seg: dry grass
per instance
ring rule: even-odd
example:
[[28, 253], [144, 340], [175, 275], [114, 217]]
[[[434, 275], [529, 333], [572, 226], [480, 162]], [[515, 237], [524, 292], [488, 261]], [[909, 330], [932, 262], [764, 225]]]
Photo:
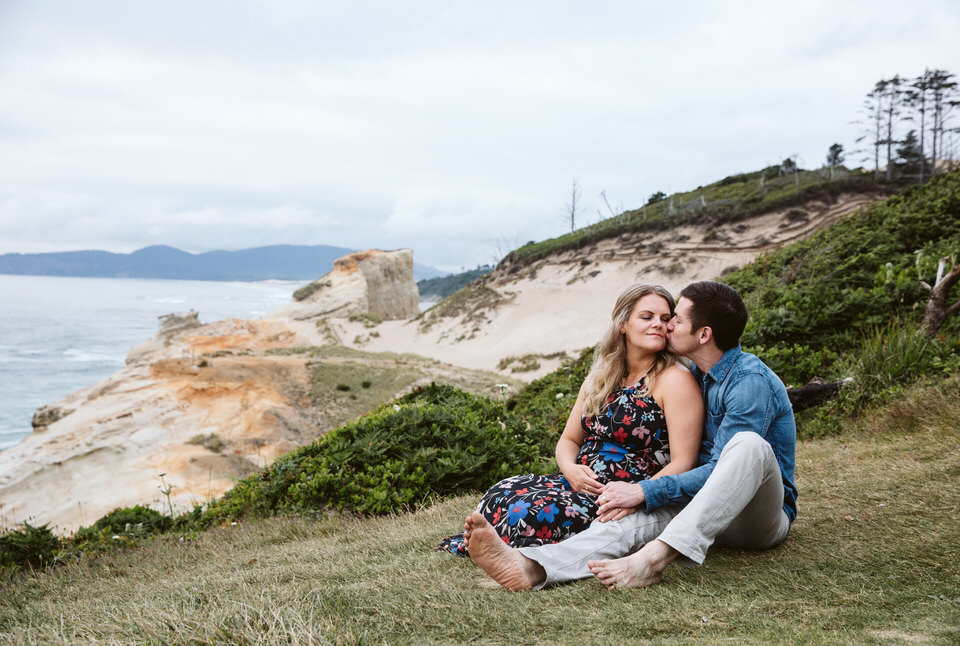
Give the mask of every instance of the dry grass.
[[0, 582], [0, 639], [7, 643], [349, 644], [412, 643], [536, 644], [693, 643], [939, 644], [960, 642], [960, 548], [956, 537], [960, 487], [959, 400], [932, 391], [916, 393], [837, 437], [804, 442], [799, 449], [800, 516], [786, 544], [764, 553], [717, 549], [701, 569], [671, 567], [664, 584], [647, 590], [609, 592], [593, 579], [530, 594], [510, 594], [489, 585], [470, 561], [431, 551], [438, 538], [456, 531], [475, 500], [465, 497], [444, 501], [415, 513], [376, 519], [333, 517], [318, 521], [302, 518], [283, 518], [220, 528], [194, 538], [158, 540], [139, 550], [89, 560]]

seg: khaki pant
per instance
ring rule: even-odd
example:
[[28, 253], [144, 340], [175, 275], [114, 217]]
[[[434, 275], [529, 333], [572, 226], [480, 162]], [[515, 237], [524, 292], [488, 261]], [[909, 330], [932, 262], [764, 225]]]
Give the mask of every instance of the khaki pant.
[[658, 538], [680, 552], [682, 562], [699, 566], [704, 560], [708, 549], [713, 543], [752, 549], [765, 549], [777, 545], [786, 538], [791, 523], [782, 508], [784, 490], [779, 467], [770, 445], [756, 433], [742, 432], [736, 434], [725, 446], [713, 471], [702, 488], [686, 507], [662, 507], [649, 512], [639, 511], [615, 522], [595, 522], [585, 531], [557, 544], [520, 548], [522, 555], [539, 563], [547, 573], [543, 586], [593, 576], [586, 564], [590, 560], [619, 558], [634, 552], [650, 541]]

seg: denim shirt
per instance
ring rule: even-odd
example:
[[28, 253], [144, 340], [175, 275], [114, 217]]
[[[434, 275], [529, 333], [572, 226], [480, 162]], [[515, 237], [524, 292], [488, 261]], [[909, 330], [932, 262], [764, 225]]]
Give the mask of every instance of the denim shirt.
[[797, 517], [796, 499], [799, 494], [794, 484], [796, 433], [793, 410], [783, 383], [772, 370], [753, 354], [743, 352], [738, 346], [725, 352], [721, 359], [705, 374], [695, 367], [693, 373], [701, 387], [706, 405], [705, 435], [699, 457], [699, 466], [687, 472], [640, 482], [645, 495], [647, 511], [665, 505], [681, 505], [687, 503], [702, 487], [713, 470], [726, 443], [738, 432], [747, 431], [758, 433], [770, 444], [780, 468], [784, 489], [784, 510], [791, 522]]

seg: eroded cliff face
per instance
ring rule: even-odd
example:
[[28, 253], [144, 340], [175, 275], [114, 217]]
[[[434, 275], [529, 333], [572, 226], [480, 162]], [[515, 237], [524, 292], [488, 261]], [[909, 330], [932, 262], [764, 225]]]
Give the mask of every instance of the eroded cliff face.
[[327, 278], [330, 287], [306, 303], [293, 303], [305, 321], [288, 317], [253, 320], [232, 319], [201, 325], [196, 312], [161, 316], [158, 335], [130, 350], [125, 367], [108, 378], [40, 409], [33, 418], [34, 432], [19, 444], [0, 453], [0, 527], [12, 527], [22, 522], [48, 523], [61, 533], [90, 524], [117, 507], [145, 504], [165, 510], [168, 502], [161, 492], [160, 473], [171, 486], [170, 501], [177, 511], [222, 495], [237, 481], [332, 429], [418, 386], [438, 380], [493, 397], [503, 377], [418, 358], [382, 357], [331, 350], [328, 325], [318, 326], [310, 312], [331, 308], [342, 314], [373, 314], [364, 321], [409, 317], [418, 313], [417, 292], [412, 273], [412, 252], [363, 251], [340, 258]]
[[277, 457], [312, 441], [329, 430], [415, 388], [438, 380], [493, 397], [503, 377], [411, 357], [339, 356], [335, 350], [324, 354], [316, 347], [325, 341], [313, 322], [233, 319], [161, 334], [152, 350], [141, 350], [123, 369], [101, 382], [73, 394], [38, 411], [34, 432], [19, 444], [0, 453], [0, 526], [11, 527], [21, 522], [48, 523], [62, 534], [91, 523], [117, 507], [145, 504], [164, 511], [168, 503], [160, 491], [160, 473], [173, 488], [169, 499], [177, 511], [222, 495], [234, 482], [273, 462]]
[[383, 320], [409, 319], [419, 314], [419, 296], [413, 274], [413, 252], [409, 248], [393, 251], [369, 250], [350, 254], [335, 261], [333, 270], [306, 288], [308, 295], [272, 312], [267, 316], [303, 320], [325, 317], [347, 317], [358, 314], [368, 314]]

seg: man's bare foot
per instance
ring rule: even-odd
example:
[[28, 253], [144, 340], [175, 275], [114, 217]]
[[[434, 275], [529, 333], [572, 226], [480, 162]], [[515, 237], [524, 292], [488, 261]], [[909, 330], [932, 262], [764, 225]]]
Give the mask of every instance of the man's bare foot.
[[595, 576], [599, 578], [602, 583], [610, 589], [648, 587], [661, 581], [663, 572], [669, 563], [676, 559], [679, 554], [676, 550], [659, 540], [654, 540], [635, 553], [619, 559], [594, 561], [588, 561], [588, 566]]
[[465, 545], [471, 558], [492, 578], [503, 587], [511, 591], [530, 590], [545, 579], [545, 573], [538, 563], [526, 558], [515, 549], [505, 544], [492, 526], [478, 511], [466, 518], [464, 535]]

